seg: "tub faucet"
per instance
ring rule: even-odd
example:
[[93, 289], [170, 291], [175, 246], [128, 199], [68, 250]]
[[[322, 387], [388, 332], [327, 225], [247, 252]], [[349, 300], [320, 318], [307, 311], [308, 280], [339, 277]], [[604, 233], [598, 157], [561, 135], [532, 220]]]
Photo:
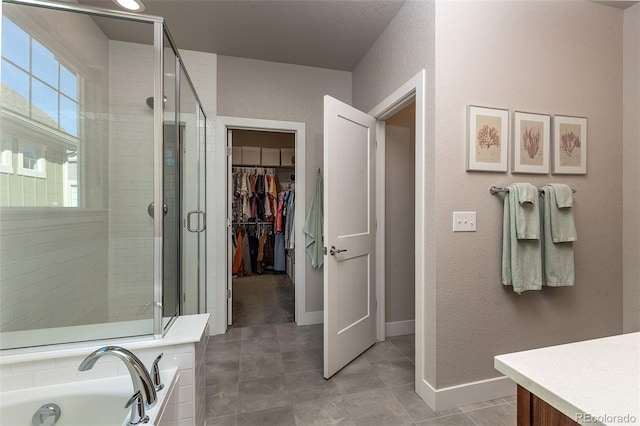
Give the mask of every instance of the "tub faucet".
[[148, 409], [154, 406], [157, 400], [157, 394], [152, 380], [142, 361], [131, 352], [121, 347], [115, 346], [106, 346], [95, 351], [86, 357], [79, 367], [79, 371], [86, 371], [91, 369], [100, 357], [107, 355], [112, 355], [122, 360], [126, 366], [130, 374], [133, 383], [134, 393], [139, 391], [142, 396], [145, 408]]

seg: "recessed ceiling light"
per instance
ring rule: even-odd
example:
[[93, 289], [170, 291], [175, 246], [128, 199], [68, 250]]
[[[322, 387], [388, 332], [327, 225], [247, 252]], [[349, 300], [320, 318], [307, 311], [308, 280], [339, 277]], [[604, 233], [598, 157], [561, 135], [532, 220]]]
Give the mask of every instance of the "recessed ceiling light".
[[140, 12], [144, 11], [145, 7], [141, 0], [113, 0], [116, 4], [122, 8], [126, 9], [130, 11]]

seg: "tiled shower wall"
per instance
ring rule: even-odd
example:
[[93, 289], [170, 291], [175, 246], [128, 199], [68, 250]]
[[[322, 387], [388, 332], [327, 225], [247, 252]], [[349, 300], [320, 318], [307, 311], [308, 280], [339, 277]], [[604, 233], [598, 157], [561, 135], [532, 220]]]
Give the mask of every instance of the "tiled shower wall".
[[86, 324], [104, 322], [106, 318], [106, 273], [107, 267], [106, 214], [103, 210], [55, 209], [29, 209], [13, 208], [2, 212], [2, 221], [0, 225], [0, 246], [7, 249], [0, 251], [1, 284], [0, 289], [0, 327], [3, 332], [75, 325], [79, 323]]
[[153, 95], [153, 46], [116, 41], [109, 41], [109, 97], [110, 101], [109, 152], [109, 265], [108, 316], [109, 322], [152, 318], [151, 302], [153, 298], [153, 218], [148, 215], [147, 208], [153, 199], [153, 111], [145, 103], [146, 98]]

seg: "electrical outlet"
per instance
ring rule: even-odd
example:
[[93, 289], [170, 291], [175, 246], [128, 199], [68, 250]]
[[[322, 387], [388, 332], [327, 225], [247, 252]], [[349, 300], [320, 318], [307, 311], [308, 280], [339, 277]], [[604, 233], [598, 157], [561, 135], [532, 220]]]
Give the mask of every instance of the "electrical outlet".
[[453, 212], [453, 232], [476, 232], [476, 212]]

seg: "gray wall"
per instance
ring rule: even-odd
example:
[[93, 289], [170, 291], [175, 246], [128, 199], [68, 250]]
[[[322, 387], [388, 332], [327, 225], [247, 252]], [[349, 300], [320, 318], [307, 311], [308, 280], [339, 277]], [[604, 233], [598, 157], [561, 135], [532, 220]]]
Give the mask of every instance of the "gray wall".
[[[299, 159], [306, 164], [306, 179], [307, 209], [311, 202], [315, 187], [315, 174], [318, 167], [323, 168], [323, 96], [327, 94], [351, 105], [351, 74], [347, 72], [224, 56], [218, 56], [218, 78], [217, 82], [218, 94], [218, 115], [301, 122], [305, 122], [306, 146], [306, 159]], [[307, 308], [308, 312], [323, 310], [323, 281], [322, 270], [313, 269], [307, 256], [305, 255]]]
[[[427, 194], [426, 228], [435, 233], [435, 242], [426, 243], [424, 262], [428, 272], [425, 284], [425, 379], [438, 388], [500, 376], [493, 368], [493, 357], [497, 354], [621, 333], [622, 327], [622, 11], [590, 2], [440, 2], [436, 4], [408, 1], [353, 72], [354, 105], [367, 111], [422, 68], [427, 69], [427, 97], [436, 103], [427, 105], [426, 163], [428, 180], [433, 179], [435, 194]], [[525, 180], [539, 186], [549, 182], [564, 182], [578, 189], [574, 205], [579, 241], [575, 244], [577, 285], [572, 288], [549, 289], [517, 295], [501, 285], [500, 269], [502, 198], [489, 196], [487, 187]], [[589, 117], [589, 160], [587, 176], [512, 175], [508, 173], [465, 173], [465, 108], [468, 103], [535, 112]], [[451, 215], [454, 210], [477, 211], [478, 231], [474, 233], [452, 234]]]
[[640, 242], [638, 237], [640, 233], [640, 200], [638, 196], [640, 192], [640, 123], [638, 119], [640, 115], [640, 3], [624, 11], [624, 125], [623, 202], [623, 258], [624, 304], [623, 308], [624, 318], [623, 323], [625, 332], [640, 331]]

